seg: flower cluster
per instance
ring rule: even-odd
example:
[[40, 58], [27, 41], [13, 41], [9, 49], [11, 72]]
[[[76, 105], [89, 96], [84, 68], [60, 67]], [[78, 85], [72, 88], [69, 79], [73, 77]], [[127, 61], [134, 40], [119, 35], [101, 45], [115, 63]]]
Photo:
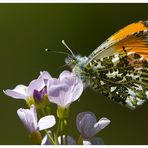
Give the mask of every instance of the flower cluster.
[[[17, 110], [17, 113], [24, 126], [29, 133], [30, 138], [35, 144], [50, 145], [74, 145], [78, 144], [91, 145], [96, 145], [103, 144], [103, 140], [100, 138], [94, 136], [110, 123], [110, 120], [104, 117], [97, 121], [96, 117], [93, 113], [89, 112], [83, 112], [78, 114], [76, 118], [76, 125], [78, 130], [80, 134], [79, 138], [75, 139], [67, 133], [67, 124], [68, 124], [67, 120], [69, 116], [70, 105], [75, 101], [79, 99], [84, 89], [83, 82], [73, 73], [68, 71], [64, 71], [60, 74], [59, 78], [53, 78], [47, 71], [40, 72], [40, 74], [38, 78], [30, 82], [29, 86], [22, 85], [18, 85], [13, 89], [8, 89], [4, 91], [5, 94], [13, 98], [18, 99], [25, 99], [28, 109], [21, 108]], [[52, 110], [51, 104], [53, 103], [57, 105], [57, 113], [53, 115]], [[41, 132], [39, 132], [45, 130], [45, 136], [43, 136]]]

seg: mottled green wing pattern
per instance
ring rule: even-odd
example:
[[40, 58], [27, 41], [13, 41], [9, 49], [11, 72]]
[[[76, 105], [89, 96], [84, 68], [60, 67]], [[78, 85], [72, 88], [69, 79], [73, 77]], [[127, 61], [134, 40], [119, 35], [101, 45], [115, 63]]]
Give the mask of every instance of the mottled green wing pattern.
[[136, 107], [144, 103], [147, 98], [148, 100], [148, 61], [139, 55], [140, 54], [133, 53], [127, 54], [126, 52], [123, 54], [115, 54], [115, 55], [99, 59], [94, 60], [85, 66], [83, 70], [84, 70], [84, 79], [90, 87], [106, 96], [110, 99], [114, 100], [114, 101], [127, 106], [134, 109]]

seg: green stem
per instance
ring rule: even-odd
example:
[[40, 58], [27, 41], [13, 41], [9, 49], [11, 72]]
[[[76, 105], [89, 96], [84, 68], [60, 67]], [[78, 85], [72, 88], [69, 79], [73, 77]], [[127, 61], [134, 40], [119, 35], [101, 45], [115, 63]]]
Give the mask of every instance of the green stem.
[[52, 144], [56, 145], [56, 144], [50, 134], [46, 129], [45, 131], [49, 139]]
[[61, 121], [59, 118], [56, 131], [55, 136], [55, 143], [58, 144], [58, 136], [60, 131], [60, 127]]
[[83, 139], [81, 135], [80, 135], [77, 142], [78, 145], [83, 145]]
[[43, 116], [46, 116], [46, 114], [43, 108], [41, 108], [41, 109]]
[[65, 118], [64, 122], [65, 134], [65, 144], [67, 145], [68, 144], [67, 137], [67, 132], [68, 134], [67, 127], [67, 120]]
[[47, 105], [46, 109], [45, 109], [47, 114], [50, 115], [51, 113], [49, 105], [48, 107]]
[[63, 142], [63, 133], [64, 129], [63, 131], [64, 125], [64, 119], [61, 119], [61, 123], [60, 127], [61, 133], [61, 145], [65, 144]]
[[63, 135], [60, 136], [61, 140], [61, 145], [63, 145]]

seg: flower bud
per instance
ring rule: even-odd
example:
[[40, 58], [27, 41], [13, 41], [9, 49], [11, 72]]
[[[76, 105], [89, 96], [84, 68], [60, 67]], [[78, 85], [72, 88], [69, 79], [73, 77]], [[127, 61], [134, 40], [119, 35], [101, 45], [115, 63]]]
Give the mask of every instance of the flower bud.
[[40, 101], [36, 101], [35, 99], [35, 105], [37, 109], [40, 109], [45, 108], [45, 107], [50, 105], [50, 103], [48, 99], [48, 97], [49, 96], [46, 95], [42, 96], [42, 97]]

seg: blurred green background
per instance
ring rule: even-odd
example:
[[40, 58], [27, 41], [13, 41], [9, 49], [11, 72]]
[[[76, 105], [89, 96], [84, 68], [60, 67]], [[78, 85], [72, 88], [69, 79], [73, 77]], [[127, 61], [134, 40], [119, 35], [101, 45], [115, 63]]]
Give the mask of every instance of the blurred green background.
[[[58, 54], [45, 52], [44, 49], [46, 48], [63, 51], [67, 49], [61, 44], [61, 40], [65, 40], [68, 45], [73, 49], [74, 53], [84, 55], [89, 55], [94, 49], [111, 35], [123, 27], [133, 22], [140, 20], [148, 20], [148, 4], [0, 4], [0, 66], [1, 70], [0, 87], [0, 99], [1, 97], [0, 106], [0, 144], [31, 144], [26, 131], [19, 119], [16, 113], [17, 109], [22, 107], [26, 107], [25, 100], [16, 100], [4, 95], [2, 89], [13, 88], [18, 84], [23, 84], [28, 85], [30, 81], [38, 77], [40, 71], [46, 70], [50, 72], [52, 76], [58, 76], [65, 68], [60, 68], [64, 63], [65, 56]], [[74, 103], [71, 107], [71, 114], [69, 128], [71, 135], [75, 136], [79, 135], [75, 125], [75, 120], [77, 113], [84, 111], [91, 111], [95, 113], [98, 118], [107, 117], [111, 120], [111, 124], [97, 135], [103, 138], [106, 144], [148, 144], [148, 102], [132, 111], [113, 102], [95, 92], [90, 89], [86, 89], [83, 93], [79, 102]]]

